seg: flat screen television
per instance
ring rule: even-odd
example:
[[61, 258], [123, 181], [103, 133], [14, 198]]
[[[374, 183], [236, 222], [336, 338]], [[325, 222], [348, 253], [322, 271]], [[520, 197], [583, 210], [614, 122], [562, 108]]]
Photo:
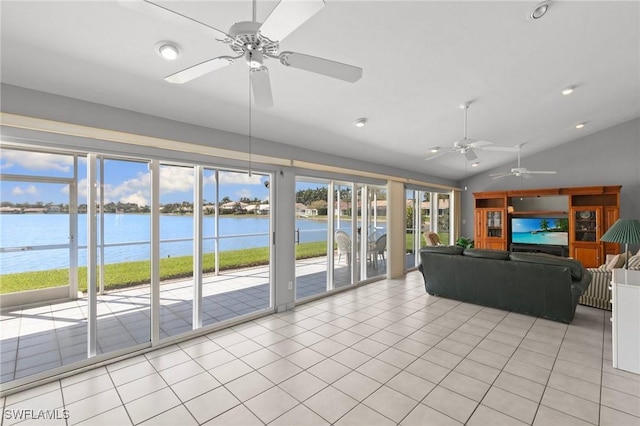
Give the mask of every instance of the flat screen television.
[[568, 218], [562, 218], [546, 217], [532, 218], [513, 217], [511, 220], [511, 242], [519, 244], [542, 245], [549, 245], [568, 246]]

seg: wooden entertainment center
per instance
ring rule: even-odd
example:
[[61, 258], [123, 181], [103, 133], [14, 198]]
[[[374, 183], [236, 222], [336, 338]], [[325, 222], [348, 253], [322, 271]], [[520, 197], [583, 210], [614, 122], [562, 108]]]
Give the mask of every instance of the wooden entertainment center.
[[[619, 217], [620, 193], [621, 186], [592, 186], [588, 187], [554, 188], [484, 192], [474, 193], [474, 239], [476, 248], [496, 249], [505, 250], [542, 252], [571, 257], [578, 260], [586, 267], [597, 267], [603, 263], [607, 254], [618, 254], [620, 249], [619, 244], [601, 242], [600, 238]], [[546, 216], [568, 219], [568, 245], [512, 244], [512, 234], [511, 223], [513, 218], [537, 218]], [[535, 209], [535, 201], [544, 197], [553, 197], [560, 200], [562, 205], [556, 210]], [[525, 200], [530, 202], [527, 210], [514, 209], [514, 202]], [[563, 201], [566, 197], [566, 207]]]

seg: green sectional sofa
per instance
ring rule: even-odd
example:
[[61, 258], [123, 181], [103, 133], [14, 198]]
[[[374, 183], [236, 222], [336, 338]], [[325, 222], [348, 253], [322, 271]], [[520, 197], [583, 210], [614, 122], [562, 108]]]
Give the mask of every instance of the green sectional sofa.
[[512, 253], [496, 250], [466, 249], [456, 246], [430, 246], [420, 249], [421, 262], [419, 269], [424, 276], [426, 290], [429, 294], [548, 319], [565, 323], [569, 323], [573, 320], [578, 300], [587, 289], [591, 281], [591, 274], [577, 261], [552, 255], [536, 253]]

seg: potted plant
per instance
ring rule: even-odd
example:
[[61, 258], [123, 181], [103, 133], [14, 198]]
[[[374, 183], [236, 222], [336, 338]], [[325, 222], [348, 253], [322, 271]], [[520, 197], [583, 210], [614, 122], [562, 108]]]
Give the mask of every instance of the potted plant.
[[472, 239], [465, 237], [459, 237], [456, 241], [456, 245], [462, 247], [466, 249], [475, 247], [474, 246], [474, 242]]

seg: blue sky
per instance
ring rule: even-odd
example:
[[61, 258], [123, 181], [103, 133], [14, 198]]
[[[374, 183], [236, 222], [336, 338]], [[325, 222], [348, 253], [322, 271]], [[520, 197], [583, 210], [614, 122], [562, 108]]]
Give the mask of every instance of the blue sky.
[[[528, 232], [541, 229], [540, 222], [544, 219], [538, 218], [514, 218], [512, 221], [512, 232]], [[555, 219], [551, 219], [547, 218], [548, 226], [549, 228], [553, 228], [555, 223]]]
[[[146, 163], [116, 160], [105, 160], [104, 196], [106, 202], [131, 202], [141, 205], [150, 205], [149, 174]], [[34, 153], [4, 149], [0, 152], [0, 173], [27, 176], [60, 177], [73, 178], [73, 157], [66, 155]], [[68, 203], [68, 185], [22, 181], [9, 181], [3, 180], [0, 184], [0, 198], [4, 201], [33, 203], [38, 202]], [[254, 173], [251, 177], [246, 173], [220, 171], [220, 198], [227, 196], [236, 201], [242, 197], [263, 200], [268, 199], [269, 191], [264, 184], [268, 177]], [[161, 182], [161, 204], [186, 201], [193, 202], [193, 169], [185, 167], [167, 166], [161, 168], [160, 176]], [[78, 162], [79, 203], [86, 203], [86, 161], [81, 157]], [[204, 200], [215, 201], [215, 182], [213, 172], [208, 169], [205, 173], [205, 189]]]

